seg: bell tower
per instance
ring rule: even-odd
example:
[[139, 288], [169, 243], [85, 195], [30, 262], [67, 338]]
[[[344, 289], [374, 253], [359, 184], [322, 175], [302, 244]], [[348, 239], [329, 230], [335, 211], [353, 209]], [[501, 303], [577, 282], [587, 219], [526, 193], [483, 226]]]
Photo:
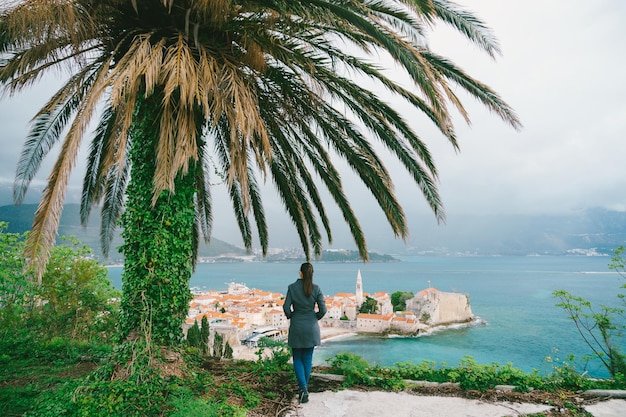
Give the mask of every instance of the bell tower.
[[363, 287], [361, 274], [359, 269], [357, 274], [356, 283], [356, 301], [357, 309], [360, 308], [363, 302]]

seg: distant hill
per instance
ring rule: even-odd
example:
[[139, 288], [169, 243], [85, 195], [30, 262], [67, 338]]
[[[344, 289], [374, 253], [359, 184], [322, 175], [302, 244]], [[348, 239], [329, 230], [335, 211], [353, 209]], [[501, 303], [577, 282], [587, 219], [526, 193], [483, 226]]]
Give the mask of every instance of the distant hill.
[[[100, 211], [94, 208], [86, 228], [80, 225], [80, 206], [76, 204], [66, 204], [63, 210], [59, 228], [58, 237], [73, 236], [86, 245], [93, 249], [95, 255], [103, 259], [100, 242]], [[9, 223], [7, 233], [22, 233], [30, 230], [37, 207], [37, 204], [24, 204], [20, 206], [8, 205], [0, 207], [0, 221], [5, 221]], [[200, 249], [200, 257], [213, 257], [229, 255], [240, 256], [247, 254], [245, 249], [230, 244], [212, 237], [210, 245], [202, 243]], [[114, 238], [108, 260], [112, 262], [118, 262], [122, 260], [122, 256], [115, 250], [123, 243], [118, 231]]]
[[[373, 222], [367, 225], [368, 246], [377, 252], [398, 255], [444, 255], [481, 256], [504, 255], [518, 256], [537, 255], [610, 255], [619, 245], [626, 245], [626, 211], [618, 211], [599, 208], [593, 208], [565, 214], [470, 214], [456, 213], [448, 216], [446, 223], [438, 225], [430, 216], [421, 214], [408, 215], [410, 223], [410, 240], [406, 242], [394, 238], [388, 229], [388, 225], [382, 222]], [[350, 247], [340, 233], [333, 243], [339, 247]]]
[[[368, 247], [373, 248], [373, 252], [400, 255], [435, 254], [516, 255], [525, 256], [530, 254], [563, 255], [575, 254], [582, 255], [610, 255], [617, 246], [626, 244], [626, 212], [594, 208], [565, 215], [517, 215], [511, 214], [487, 215], [464, 215], [450, 216], [446, 225], [438, 225], [430, 219], [411, 218], [418, 223], [411, 226], [411, 239], [409, 244], [394, 238], [385, 224], [368, 224]], [[64, 209], [58, 235], [74, 236], [92, 248], [97, 256], [101, 256], [99, 238], [100, 220], [99, 211], [94, 211], [86, 228], [79, 225], [79, 204], [67, 204]], [[0, 220], [9, 222], [9, 232], [22, 232], [30, 230], [36, 207], [33, 203], [17, 207], [12, 205], [0, 206]], [[202, 257], [237, 258], [246, 255], [245, 250], [212, 237], [211, 245], [202, 245], [199, 252]], [[354, 254], [329, 250], [324, 252], [321, 261], [336, 262], [349, 262], [359, 257]], [[278, 261], [303, 257], [300, 249], [292, 252], [286, 249], [266, 256], [265, 261]], [[333, 241], [337, 248], [354, 249], [354, 241], [340, 236]], [[118, 235], [110, 247], [116, 249], [122, 242]], [[114, 262], [121, 259], [118, 253], [111, 253], [109, 258]], [[298, 242], [283, 243], [282, 248], [293, 248]], [[385, 259], [376, 259], [374, 254], [372, 261], [389, 261]], [[282, 231], [273, 231], [279, 235]]]
[[451, 253], [464, 252], [487, 255], [523, 255], [536, 254], [557, 255], [580, 254], [611, 254], [616, 247], [626, 244], [626, 212], [609, 210], [600, 208], [594, 208], [566, 215], [515, 215], [511, 214], [489, 215], [472, 215], [458, 216], [445, 225], [437, 228], [425, 226], [421, 229], [422, 233], [412, 240], [410, 248], [402, 248], [387, 252], [396, 253], [415, 254], [436, 249], [443, 253]]
[[[323, 250], [320, 259], [315, 258], [315, 262], [342, 263], [363, 262], [358, 251], [354, 250], [343, 249], [339, 250], [335, 249], [336, 250]], [[292, 249], [288, 250], [282, 250], [278, 252], [267, 255], [264, 259], [267, 262], [302, 262], [306, 261], [303, 251], [299, 249]], [[370, 262], [399, 262], [399, 260], [388, 254], [381, 254], [374, 252], [368, 252]]]

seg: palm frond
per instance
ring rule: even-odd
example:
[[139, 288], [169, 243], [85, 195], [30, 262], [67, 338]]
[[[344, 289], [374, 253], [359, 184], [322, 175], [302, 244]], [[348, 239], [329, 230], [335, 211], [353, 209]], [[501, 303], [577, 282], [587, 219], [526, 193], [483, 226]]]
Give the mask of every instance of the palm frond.
[[252, 233], [246, 210], [243, 203], [243, 199], [241, 189], [241, 185], [234, 181], [229, 186], [229, 194], [233, 205], [233, 209], [242, 238], [244, 246], [248, 252], [252, 250]]
[[307, 260], [311, 260], [311, 253], [309, 241], [309, 234], [308, 229], [309, 225], [305, 218], [302, 206], [302, 201], [297, 198], [301, 193], [297, 193], [294, 189], [294, 179], [287, 167], [283, 166], [281, 162], [274, 158], [270, 164], [272, 178], [278, 194], [297, 232], [304, 253]]
[[434, 7], [436, 17], [441, 20], [449, 24], [455, 29], [466, 36], [473, 43], [481, 48], [492, 58], [501, 53], [500, 47], [495, 36], [489, 27], [480, 19], [472, 13], [459, 7], [456, 3], [445, 0], [432, 0]]
[[255, 176], [253, 172], [248, 173], [249, 183], [249, 188], [248, 193], [250, 197], [252, 211], [257, 228], [257, 231], [263, 256], [267, 255], [269, 244], [269, 232], [265, 214], [262, 203], [262, 196]]
[[[245, 247], [252, 249], [254, 220], [264, 254], [270, 239], [258, 180], [271, 178], [308, 258], [321, 254], [323, 231], [331, 243], [331, 226], [320, 190], [325, 187], [348, 225], [363, 260], [368, 258], [365, 236], [333, 162], [337, 157], [346, 163], [372, 195], [397, 238], [408, 239], [407, 217], [398, 201], [393, 179], [378, 153], [383, 145], [408, 173], [439, 221], [446, 220], [437, 186], [438, 172], [427, 144], [403, 110], [423, 113], [456, 150], [459, 146], [450, 109], [456, 109], [468, 124], [471, 119], [458, 92], [463, 90], [516, 129], [522, 128], [516, 113], [492, 90], [428, 48], [428, 31], [439, 22], [450, 26], [492, 57], [501, 52], [495, 36], [479, 17], [449, 0], [288, 1], [184, 0], [72, 0], [30, 0], [0, 7], [0, 93], [16, 93], [56, 68], [69, 74], [66, 82], [36, 115], [19, 161], [14, 189], [15, 201], [22, 201], [30, 183], [52, 146], [62, 140], [61, 153], [49, 178], [26, 250], [40, 273], [59, 221], [68, 178], [89, 121], [102, 109], [89, 152], [81, 202], [81, 221], [86, 222], [92, 207], [103, 200], [101, 245], [106, 248], [122, 209], [131, 169], [129, 155], [131, 132], [143, 147], [148, 133], [138, 134], [137, 129], [149, 130], [156, 160], [151, 199], [153, 206], [163, 191], [174, 192], [180, 175], [192, 174], [195, 194], [194, 257], [202, 234], [209, 239], [213, 222], [209, 159], [215, 153], [219, 170], [223, 173]], [[412, 83], [408, 86], [399, 85], [376, 60], [378, 55], [388, 56]], [[381, 89], [393, 99], [381, 99]]]
[[101, 211], [101, 218], [100, 241], [104, 256], [107, 257], [110, 250], [110, 244], [114, 237], [116, 228], [124, 210], [124, 197], [129, 175], [129, 164], [127, 163], [121, 171], [113, 167], [109, 167], [109, 174], [106, 181], [104, 200]]
[[87, 160], [86, 170], [83, 182], [83, 186], [80, 211], [81, 217], [81, 223], [85, 225], [90, 214], [92, 207], [97, 204], [102, 197], [104, 191], [106, 178], [111, 165], [104, 163], [105, 157], [109, 152], [108, 150], [115, 145], [113, 132], [115, 127], [113, 121], [116, 117], [115, 112], [110, 107], [106, 107], [103, 111], [90, 146], [90, 151]]
[[86, 128], [89, 122], [104, 88], [103, 80], [106, 79], [106, 67], [100, 71], [79, 105], [73, 122], [69, 129], [58, 157], [45, 189], [33, 223], [32, 231], [27, 240], [25, 247], [25, 256], [30, 259], [36, 273], [40, 281], [45, 268], [59, 223], [70, 173], [75, 164], [81, 142]]
[[32, 229], [25, 243], [25, 255], [32, 265], [40, 284], [51, 249], [54, 245], [60, 219], [69, 176], [77, 155], [81, 137], [76, 131], [72, 136], [73, 140], [65, 140], [59, 156], [48, 180], [48, 184], [45, 189], [39, 206], [36, 212]]
[[21, 204], [30, 183], [39, 169], [41, 163], [52, 147], [61, 137], [63, 130], [81, 103], [86, 93], [94, 82], [96, 74], [83, 71], [62, 87], [44, 106], [33, 119], [33, 126], [28, 135], [17, 165], [16, 177], [14, 185], [14, 200], [17, 204]]
[[522, 124], [515, 112], [499, 95], [486, 85], [468, 75], [448, 60], [430, 51], [424, 51], [423, 53], [442, 75], [453, 81], [464, 89], [481, 102], [490, 110], [496, 114], [503, 120], [508, 123], [517, 130], [522, 129]]
[[199, 231], [202, 235], [205, 242], [209, 243], [212, 232], [213, 219], [212, 208], [212, 201], [210, 179], [210, 167], [208, 166], [204, 156], [204, 148], [200, 147], [200, 162], [196, 177], [196, 219], [200, 229]]

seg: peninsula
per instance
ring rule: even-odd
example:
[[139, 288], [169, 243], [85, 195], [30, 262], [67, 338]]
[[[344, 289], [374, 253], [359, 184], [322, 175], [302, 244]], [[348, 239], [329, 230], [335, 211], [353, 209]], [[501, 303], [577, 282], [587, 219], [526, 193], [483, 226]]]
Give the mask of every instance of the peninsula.
[[[423, 289], [405, 301], [406, 309], [394, 312], [390, 294], [385, 292], [364, 293], [362, 276], [359, 270], [357, 274], [354, 293], [341, 293], [325, 297], [328, 312], [320, 322], [323, 339], [344, 334], [354, 333], [383, 335], [394, 334], [411, 336], [449, 325], [471, 323], [475, 318], [471, 310], [468, 296], [464, 294], [444, 292], [432, 287]], [[289, 323], [282, 310], [284, 299], [283, 294], [248, 288], [245, 284], [232, 282], [225, 291], [211, 291], [194, 294], [184, 328], [185, 333], [195, 323], [199, 323], [205, 318], [209, 325], [210, 333], [209, 347], [216, 334], [232, 348], [234, 357], [254, 360], [254, 351], [260, 338], [267, 337], [282, 339], [287, 335]], [[361, 312], [363, 304], [368, 302], [369, 312]]]

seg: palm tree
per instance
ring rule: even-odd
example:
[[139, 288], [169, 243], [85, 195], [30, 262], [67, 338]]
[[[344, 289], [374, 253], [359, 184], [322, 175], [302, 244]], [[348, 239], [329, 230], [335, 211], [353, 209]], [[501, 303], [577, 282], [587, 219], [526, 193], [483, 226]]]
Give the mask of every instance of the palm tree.
[[[122, 337], [151, 334], [158, 343], [172, 346], [181, 340], [180, 328], [190, 295], [188, 286], [199, 239], [211, 237], [211, 172], [222, 172], [246, 248], [251, 248], [254, 222], [261, 247], [266, 252], [269, 238], [258, 180], [270, 177], [297, 232], [307, 257], [320, 254], [324, 237], [332, 242], [331, 226], [318, 188], [325, 187], [344, 217], [363, 259], [367, 259], [366, 240], [332, 160], [339, 157], [354, 171], [376, 199], [396, 237], [408, 237], [407, 219], [396, 197], [393, 182], [374, 145], [377, 141], [390, 151], [411, 176], [439, 221], [445, 220], [437, 187], [437, 170], [425, 143], [398, 110], [411, 107], [425, 114], [454, 147], [458, 147], [449, 107], [455, 108], [469, 122], [468, 115], [454, 90], [462, 89], [515, 128], [521, 127], [515, 113], [495, 92], [428, 48], [427, 30], [438, 21], [450, 25], [492, 57], [499, 53], [498, 43], [482, 21], [448, 0], [314, 0], [310, 1], [164, 0], [21, 0], [0, 6], [0, 87], [9, 95], [29, 87], [48, 71], [62, 69], [68, 78], [36, 115], [18, 163], [13, 200], [19, 205], [41, 162], [55, 143], [61, 141], [61, 150], [42, 197], [27, 244], [26, 255], [40, 277], [55, 239], [70, 173], [91, 121], [98, 121], [90, 145], [81, 204], [81, 219], [85, 223], [93, 206], [102, 205], [101, 240], [105, 253], [120, 219], [123, 230], [125, 258]], [[388, 77], [372, 57], [374, 53], [388, 55], [414, 82], [408, 89]], [[384, 89], [395, 97], [392, 105], [380, 98], [375, 89]], [[371, 80], [365, 85], [350, 74]]]

